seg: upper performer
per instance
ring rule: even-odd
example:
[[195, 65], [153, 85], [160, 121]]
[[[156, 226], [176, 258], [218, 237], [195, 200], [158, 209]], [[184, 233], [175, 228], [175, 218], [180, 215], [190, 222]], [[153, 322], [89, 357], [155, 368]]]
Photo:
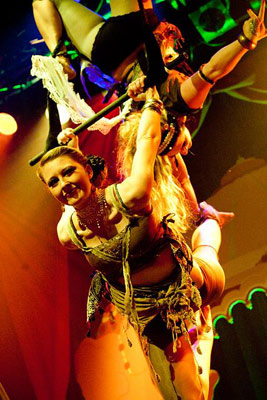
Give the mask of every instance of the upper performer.
[[[38, 28], [52, 54], [63, 66], [65, 72], [71, 80], [76, 74], [71, 65], [63, 39], [65, 34], [82, 57], [84, 57], [98, 67], [103, 73], [112, 77], [118, 82], [131, 79], [131, 72], [144, 46], [148, 27], [153, 31], [161, 51], [162, 59], [165, 65], [170, 65], [182, 51], [183, 38], [179, 29], [173, 25], [166, 22], [159, 22], [154, 12], [151, 0], [144, 1], [141, 3], [137, 0], [110, 0], [111, 16], [107, 21], [101, 16], [73, 0], [33, 0], [33, 13]], [[236, 40], [221, 49], [193, 75], [172, 70], [161, 87], [157, 86], [165, 107], [174, 109], [183, 114], [188, 114], [201, 108], [213, 84], [231, 71], [249, 50], [253, 50], [261, 39], [267, 36], [267, 30], [264, 24], [265, 0], [262, 0], [258, 16], [251, 9], [247, 10], [250, 18], [244, 22], [242, 31]], [[139, 10], [142, 3], [143, 10]], [[148, 47], [150, 38], [147, 42]]]

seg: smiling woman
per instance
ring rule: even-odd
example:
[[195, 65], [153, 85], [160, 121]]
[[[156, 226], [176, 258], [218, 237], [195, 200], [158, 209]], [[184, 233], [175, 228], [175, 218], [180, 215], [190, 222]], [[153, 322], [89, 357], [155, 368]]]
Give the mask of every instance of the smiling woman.
[[91, 188], [90, 179], [93, 174], [92, 169], [88, 163], [87, 158], [81, 153], [76, 151], [69, 147], [58, 147], [52, 155], [49, 153], [42, 159], [38, 170], [38, 177], [48, 186], [50, 193], [61, 203], [67, 205], [71, 205], [78, 209], [82, 207], [84, 202], [86, 202], [91, 193]]
[[[211, 347], [206, 345], [212, 343], [212, 335], [199, 336], [199, 342], [205, 342], [205, 355], [199, 360], [191, 346], [187, 324], [195, 324], [195, 314], [201, 307], [201, 293], [205, 304], [221, 294], [224, 284], [224, 274], [216, 256], [221, 242], [220, 227], [233, 215], [219, 212], [208, 206], [201, 225], [195, 230], [193, 237], [193, 254], [182, 235], [190, 225], [191, 214], [182, 189], [173, 175], [171, 162], [157, 155], [161, 137], [160, 119], [163, 109], [156, 87], [148, 88], [143, 95], [144, 78], [130, 84], [128, 94], [136, 101], [145, 96], [145, 103], [133, 125], [126, 119], [122, 126], [127, 126], [132, 134], [129, 150], [125, 144], [119, 147], [121, 155], [126, 161], [123, 180], [104, 189], [95, 187], [91, 181], [93, 175], [86, 158], [79, 150], [66, 146], [61, 146], [51, 150], [41, 159], [38, 174], [54, 197], [63, 205], [74, 206], [60, 220], [57, 229], [60, 242], [69, 249], [80, 249], [96, 273], [91, 286], [88, 303], [88, 318], [90, 322], [103, 294], [116, 306], [119, 312], [127, 317], [137, 334], [160, 391], [165, 399], [187, 399], [198, 398], [208, 391], [208, 374]], [[73, 139], [75, 135], [69, 129], [59, 135], [61, 144]], [[182, 151], [186, 140], [183, 132], [177, 138], [177, 150]], [[159, 382], [160, 375], [163, 379]]]

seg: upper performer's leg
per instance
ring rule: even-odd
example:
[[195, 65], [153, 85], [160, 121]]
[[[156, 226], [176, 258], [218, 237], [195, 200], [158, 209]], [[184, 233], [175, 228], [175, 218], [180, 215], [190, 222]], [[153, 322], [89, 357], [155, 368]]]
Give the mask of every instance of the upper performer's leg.
[[62, 36], [63, 26], [68, 36], [72, 43], [78, 50], [80, 52], [90, 59], [92, 48], [96, 34], [105, 21], [104, 18], [81, 4], [73, 0], [35, 0], [33, 3], [33, 11], [36, 24], [47, 45], [51, 52], [54, 50]]
[[[100, 29], [105, 23], [104, 18], [81, 4], [73, 0], [33, 0], [33, 11], [36, 24], [50, 51], [53, 52], [62, 36], [63, 28], [71, 42], [79, 52], [90, 60], [96, 37]], [[138, 0], [124, 0], [119, 2], [116, 0], [110, 0], [111, 13], [111, 17], [116, 17], [139, 11], [140, 10]], [[152, 2], [149, 0], [144, 2], [144, 8], [152, 8]], [[129, 30], [140, 29], [140, 26], [134, 26], [128, 25]], [[125, 37], [120, 34], [122, 44]], [[119, 47], [121, 43], [117, 42], [116, 46]], [[64, 45], [59, 49], [64, 51]], [[128, 62], [134, 62], [131, 58]], [[62, 55], [59, 61], [62, 62]], [[111, 31], [109, 36], [113, 36]]]
[[211, 300], [219, 297], [222, 293], [224, 288], [225, 278], [224, 272], [219, 262], [218, 253], [221, 242], [221, 228], [226, 224], [231, 221], [235, 214], [231, 213], [219, 212], [205, 202], [204, 201], [201, 205], [203, 217], [203, 221], [194, 232], [192, 236], [192, 245], [194, 265], [191, 274], [191, 278], [202, 293], [203, 303], [205, 304], [209, 304]]

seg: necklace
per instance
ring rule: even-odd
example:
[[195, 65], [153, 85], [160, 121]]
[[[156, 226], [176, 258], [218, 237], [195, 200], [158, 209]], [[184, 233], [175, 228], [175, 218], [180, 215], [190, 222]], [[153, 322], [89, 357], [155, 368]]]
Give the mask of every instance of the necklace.
[[76, 210], [76, 212], [81, 229], [84, 230], [93, 226], [100, 230], [101, 228], [101, 223], [104, 223], [105, 218], [107, 211], [108, 206], [104, 194], [104, 190], [99, 190], [93, 195], [91, 195], [90, 202], [87, 206], [80, 210]]

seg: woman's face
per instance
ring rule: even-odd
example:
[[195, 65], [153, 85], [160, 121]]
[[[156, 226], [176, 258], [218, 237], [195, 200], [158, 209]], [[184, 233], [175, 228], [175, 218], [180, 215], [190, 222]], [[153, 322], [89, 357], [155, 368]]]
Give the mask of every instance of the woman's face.
[[174, 40], [172, 37], [168, 37], [170, 38], [163, 40], [162, 44], [161, 45], [161, 52], [163, 61], [165, 65], [171, 62], [178, 57], [179, 54], [174, 50]]
[[191, 136], [189, 130], [185, 127], [183, 127], [180, 132], [173, 148], [167, 155], [170, 156], [172, 156], [179, 153], [183, 155], [187, 155], [189, 150], [190, 149], [192, 145], [192, 141]]
[[162, 23], [158, 27], [154, 32], [160, 43], [160, 48], [163, 60], [165, 65], [169, 63], [178, 57], [182, 46], [183, 39], [181, 33], [175, 25]]
[[49, 190], [55, 199], [57, 199], [60, 203], [73, 206], [77, 209], [82, 208], [91, 194], [91, 184], [90, 180], [91, 168], [88, 166], [85, 167], [67, 155], [63, 155], [46, 163], [42, 168], [42, 174], [45, 182]]

